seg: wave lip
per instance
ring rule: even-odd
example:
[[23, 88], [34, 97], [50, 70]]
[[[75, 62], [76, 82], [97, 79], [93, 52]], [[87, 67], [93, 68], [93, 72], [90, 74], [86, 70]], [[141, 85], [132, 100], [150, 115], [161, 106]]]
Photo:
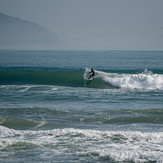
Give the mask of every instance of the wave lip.
[[144, 72], [137, 74], [124, 74], [110, 73], [106, 73], [101, 71], [97, 71], [95, 72], [99, 75], [97, 76], [101, 78], [105, 81], [112, 84], [113, 85], [122, 88], [131, 89], [148, 90], [163, 90], [163, 75], [161, 74], [154, 74], [146, 69]]

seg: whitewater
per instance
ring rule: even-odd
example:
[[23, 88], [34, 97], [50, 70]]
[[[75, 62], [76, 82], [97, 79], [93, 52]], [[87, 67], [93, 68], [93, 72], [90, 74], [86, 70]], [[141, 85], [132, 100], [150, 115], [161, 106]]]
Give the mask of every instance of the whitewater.
[[[155, 160], [158, 162], [162, 162], [163, 160], [162, 152], [163, 148], [160, 144], [163, 140], [163, 132], [158, 133], [140, 132], [125, 131], [120, 132], [114, 131], [104, 131], [75, 129], [71, 128], [49, 130], [31, 131], [14, 130], [3, 127], [0, 127], [1, 135], [0, 148], [4, 149], [8, 148], [11, 150], [16, 149], [19, 145], [22, 149], [26, 146], [27, 150], [31, 145], [34, 151], [37, 147], [41, 148], [41, 154], [45, 153], [44, 155], [40, 155], [40, 159], [44, 159], [44, 157], [49, 157], [49, 160], [56, 156], [56, 158], [61, 155], [66, 155], [69, 157], [74, 155], [78, 155], [78, 156], [82, 155], [86, 157], [78, 161], [85, 161], [83, 162], [92, 161], [96, 161], [96, 157], [107, 160], [107, 156], [113, 159], [112, 160], [119, 162], [126, 160], [131, 160], [135, 162], [146, 162], [149, 154], [150, 156], [149, 160]], [[48, 156], [48, 146], [51, 147], [50, 156]], [[69, 147], [72, 148], [71, 153], [68, 149]], [[62, 146], [62, 149], [58, 149], [59, 146]], [[91, 158], [87, 157], [91, 155]]]
[[[95, 70], [96, 75], [95, 79], [100, 78], [105, 81], [112, 84], [114, 86], [116, 86], [120, 88], [132, 89], [149, 90], [163, 90], [163, 75], [161, 74], [154, 74], [149, 70], [145, 69], [142, 73], [136, 74], [124, 74], [112, 73], [108, 73], [101, 71]], [[83, 76], [85, 79], [87, 75], [90, 71], [90, 69], [86, 68]]]

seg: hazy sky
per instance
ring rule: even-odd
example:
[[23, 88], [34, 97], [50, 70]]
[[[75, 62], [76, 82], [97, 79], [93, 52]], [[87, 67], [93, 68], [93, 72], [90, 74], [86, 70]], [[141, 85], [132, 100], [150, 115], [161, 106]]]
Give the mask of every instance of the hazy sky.
[[142, 50], [163, 50], [163, 0], [0, 0], [0, 10], [9, 15], [18, 17], [22, 19], [29, 20], [38, 24], [48, 29], [56, 34], [60, 39], [63, 45], [59, 48], [70, 49], [111, 49]]

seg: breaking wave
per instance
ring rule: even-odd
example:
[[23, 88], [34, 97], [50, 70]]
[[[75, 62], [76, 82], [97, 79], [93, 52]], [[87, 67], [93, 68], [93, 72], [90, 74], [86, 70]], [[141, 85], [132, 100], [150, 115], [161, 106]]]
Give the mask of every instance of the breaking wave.
[[0, 85], [15, 85], [19, 84], [24, 85], [24, 84], [45, 85], [56, 85], [61, 86], [78, 87], [82, 87], [101, 88], [111, 89], [118, 88], [134, 89], [145, 90], [163, 90], [163, 74], [152, 73], [151, 71], [147, 70], [143, 72], [138, 74], [120, 73], [111, 73], [95, 70], [95, 80], [91, 81], [84, 80], [90, 71], [90, 69], [86, 68], [83, 74], [83, 71], [77, 72], [63, 71], [59, 72], [51, 71], [0, 71]]
[[[149, 90], [163, 90], [163, 74], [155, 74], [150, 71], [146, 69], [144, 72], [137, 74], [124, 74], [112, 73], [108, 73], [101, 71], [95, 71], [96, 75], [96, 79], [100, 78], [106, 82], [107, 82], [114, 86], [121, 88], [132, 89]], [[84, 74], [84, 77], [90, 71], [87, 67]]]

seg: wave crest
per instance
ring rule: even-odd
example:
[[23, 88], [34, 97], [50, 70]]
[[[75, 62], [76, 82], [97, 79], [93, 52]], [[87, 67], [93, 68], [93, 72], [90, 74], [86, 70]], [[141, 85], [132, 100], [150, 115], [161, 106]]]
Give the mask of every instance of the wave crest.
[[[126, 74], [110, 73], [106, 73], [102, 71], [95, 71], [96, 73], [96, 78], [100, 78], [107, 82], [113, 84], [111, 85], [116, 86], [121, 88], [132, 89], [149, 90], [163, 90], [163, 75], [161, 74], [155, 74], [150, 71], [146, 69], [144, 72], [137, 74]], [[88, 71], [87, 68], [86, 71]]]

